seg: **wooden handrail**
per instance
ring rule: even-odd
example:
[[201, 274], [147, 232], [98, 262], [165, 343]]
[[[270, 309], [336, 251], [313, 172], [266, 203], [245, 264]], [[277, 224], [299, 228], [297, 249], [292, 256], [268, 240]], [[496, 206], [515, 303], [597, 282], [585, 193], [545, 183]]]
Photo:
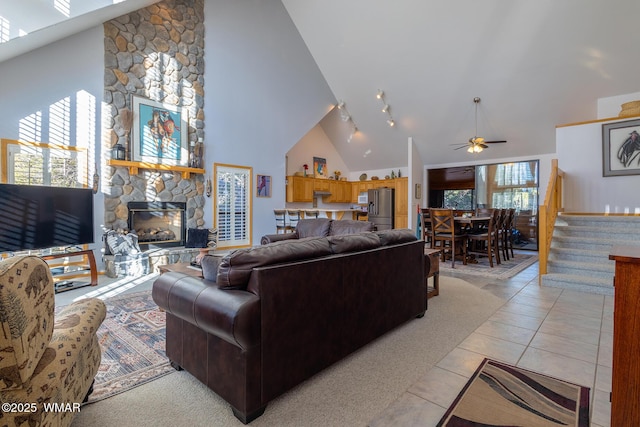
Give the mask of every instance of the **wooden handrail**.
[[558, 212], [564, 211], [563, 202], [563, 184], [564, 172], [558, 168], [558, 159], [552, 159], [552, 167], [546, 194], [544, 204], [540, 206], [539, 215], [539, 281], [541, 281], [541, 276], [547, 273], [547, 264], [555, 222]]

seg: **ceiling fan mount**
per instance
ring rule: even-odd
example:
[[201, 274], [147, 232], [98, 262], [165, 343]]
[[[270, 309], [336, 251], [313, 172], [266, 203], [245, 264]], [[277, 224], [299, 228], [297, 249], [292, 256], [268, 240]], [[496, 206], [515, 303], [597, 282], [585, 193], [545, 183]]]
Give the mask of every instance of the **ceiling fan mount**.
[[467, 148], [467, 151], [471, 153], [478, 153], [489, 147], [487, 144], [500, 143], [506, 143], [506, 140], [496, 141], [487, 141], [482, 137], [477, 137], [477, 115], [478, 105], [481, 101], [481, 98], [477, 97], [473, 97], [473, 101], [475, 105], [475, 133], [473, 137], [469, 138], [468, 143], [456, 144], [461, 146], [454, 149], [457, 150], [463, 148]]

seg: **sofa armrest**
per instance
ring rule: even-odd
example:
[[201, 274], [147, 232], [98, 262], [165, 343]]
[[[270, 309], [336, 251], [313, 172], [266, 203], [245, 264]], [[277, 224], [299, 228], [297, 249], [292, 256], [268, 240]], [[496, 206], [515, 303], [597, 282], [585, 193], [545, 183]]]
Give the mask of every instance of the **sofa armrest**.
[[279, 241], [293, 239], [298, 239], [298, 234], [294, 232], [295, 233], [274, 234], [270, 234], [262, 236], [261, 241], [261, 245], [263, 245]]
[[167, 312], [192, 324], [207, 332], [219, 337], [246, 350], [260, 344], [260, 301], [258, 296], [246, 291], [238, 290], [222, 290], [213, 282], [176, 272], [168, 272], [158, 277], [153, 284], [152, 296], [157, 305]]

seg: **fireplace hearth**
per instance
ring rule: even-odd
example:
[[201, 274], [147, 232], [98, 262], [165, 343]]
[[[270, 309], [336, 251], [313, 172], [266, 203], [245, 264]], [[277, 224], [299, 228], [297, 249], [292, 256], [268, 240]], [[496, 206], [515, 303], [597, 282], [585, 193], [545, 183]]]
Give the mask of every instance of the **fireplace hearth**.
[[185, 236], [186, 222], [185, 217], [186, 203], [176, 202], [129, 202], [127, 206], [129, 211], [128, 222], [129, 229], [134, 231], [138, 237], [138, 243], [142, 245], [165, 246], [169, 247], [174, 246], [185, 246]]

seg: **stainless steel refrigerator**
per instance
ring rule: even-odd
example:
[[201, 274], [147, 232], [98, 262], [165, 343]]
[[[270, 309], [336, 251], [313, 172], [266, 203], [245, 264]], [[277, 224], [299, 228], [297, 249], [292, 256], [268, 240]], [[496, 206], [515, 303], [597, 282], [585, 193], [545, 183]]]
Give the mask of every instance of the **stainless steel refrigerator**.
[[394, 229], [394, 189], [387, 188], [369, 189], [368, 192], [368, 220], [374, 223], [377, 230]]

